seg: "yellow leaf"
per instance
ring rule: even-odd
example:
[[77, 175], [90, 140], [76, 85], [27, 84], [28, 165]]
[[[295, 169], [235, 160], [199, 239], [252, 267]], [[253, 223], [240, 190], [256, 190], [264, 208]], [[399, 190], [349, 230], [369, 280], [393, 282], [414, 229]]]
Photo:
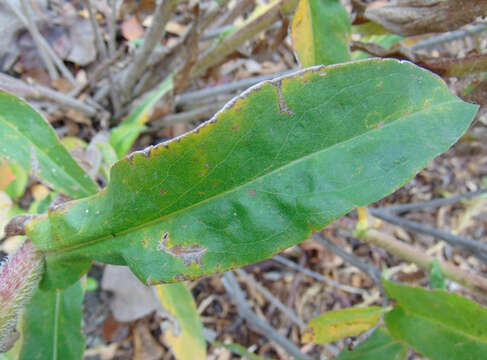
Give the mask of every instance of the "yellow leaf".
[[164, 332], [164, 340], [171, 348], [176, 359], [179, 360], [206, 360], [206, 344], [203, 333], [203, 326], [198, 316], [195, 303], [192, 295], [184, 283], [175, 283], [155, 286], [156, 292], [163, 308], [170, 316], [171, 327]]
[[382, 315], [392, 309], [391, 307], [385, 308], [384, 307], [370, 306], [371, 307], [350, 308], [333, 311], [329, 311], [313, 319], [309, 322], [302, 339], [303, 342], [324, 343], [328, 343], [350, 336], [359, 334], [368, 330], [376, 325]]

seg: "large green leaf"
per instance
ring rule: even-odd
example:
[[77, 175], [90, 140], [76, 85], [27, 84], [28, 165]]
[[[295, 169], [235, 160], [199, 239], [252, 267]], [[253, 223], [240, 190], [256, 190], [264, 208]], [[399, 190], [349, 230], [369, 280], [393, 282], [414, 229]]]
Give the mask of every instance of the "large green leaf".
[[44, 118], [24, 101], [4, 91], [0, 91], [0, 156], [15, 161], [25, 169], [32, 172], [44, 180], [55, 189], [73, 198], [85, 197], [96, 193], [97, 185], [83, 170], [60, 143], [55, 131]]
[[166, 342], [171, 348], [176, 359], [179, 360], [206, 360], [206, 343], [203, 331], [203, 325], [197, 313], [195, 302], [191, 293], [184, 283], [176, 283], [174, 284], [167, 284], [155, 286], [156, 292], [164, 310], [169, 313], [172, 319], [173, 325], [171, 329], [167, 329], [164, 333], [164, 338]]
[[375, 59], [333, 66], [309, 68], [294, 75], [259, 84], [233, 100], [213, 118], [192, 132], [166, 143], [135, 153], [113, 165], [109, 185], [96, 196], [67, 203], [30, 222], [25, 229], [38, 248], [46, 253], [47, 266], [42, 287], [65, 287], [80, 277], [91, 259], [119, 265], [127, 264], [141, 280], [149, 284], [191, 279], [260, 261], [304, 240], [311, 234], [358, 206], [365, 205], [378, 200], [409, 180], [436, 155], [448, 149], [468, 127], [477, 109], [476, 105], [464, 103], [451, 93], [440, 78], [408, 62]]
[[293, 41], [293, 46], [297, 53], [300, 61], [303, 67], [321, 64], [331, 64], [338, 63], [350, 60], [350, 53], [348, 47], [351, 29], [351, 22], [348, 13], [339, 0], [300, 0], [292, 21], [291, 33]]
[[331, 311], [326, 312], [312, 319], [308, 324], [303, 335], [302, 342], [324, 343], [328, 343], [336, 341], [349, 336], [360, 334], [376, 326], [381, 316], [392, 309], [375, 306], [361, 307], [349, 308]]
[[173, 89], [173, 77], [171, 74], [167, 79], [160, 84], [158, 88], [154, 90], [146, 97], [142, 103], [135, 107], [135, 108], [121, 124], [113, 129], [110, 135], [110, 143], [115, 150], [119, 158], [123, 157], [128, 152], [129, 152], [133, 144], [142, 131], [146, 128], [145, 124], [149, 120], [150, 112], [160, 98]]
[[62, 292], [52, 291], [45, 291], [38, 289], [24, 313], [22, 330], [23, 338], [22, 348], [19, 360], [45, 359], [54, 360], [73, 360], [82, 359], [84, 348], [84, 336], [81, 331], [83, 291], [80, 281]]
[[386, 326], [395, 338], [402, 340], [427, 357], [432, 360], [457, 359], [468, 360], [483, 359], [487, 353], [487, 310], [474, 302], [454, 293], [448, 293], [442, 290], [436, 290], [430, 291], [423, 288], [398, 285], [391, 282], [385, 281], [384, 286], [389, 296], [398, 302], [393, 311], [385, 315]]
[[352, 350], [344, 349], [335, 360], [404, 360], [407, 354], [407, 348], [402, 344], [389, 335], [386, 329], [378, 328], [369, 338]]

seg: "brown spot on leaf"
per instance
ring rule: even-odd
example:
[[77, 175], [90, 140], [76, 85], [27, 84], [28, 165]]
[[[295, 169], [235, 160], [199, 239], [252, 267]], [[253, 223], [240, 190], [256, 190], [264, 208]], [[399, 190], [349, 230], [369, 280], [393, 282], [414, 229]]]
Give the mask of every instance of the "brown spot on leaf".
[[168, 248], [167, 244], [169, 240], [169, 232], [164, 232], [162, 237], [159, 242], [158, 250], [163, 251], [169, 254], [174, 257], [178, 258], [182, 260], [185, 266], [190, 266], [193, 261], [197, 264], [201, 266], [202, 264], [202, 258], [208, 248], [204, 248], [196, 244], [191, 246], [185, 247], [178, 244]]
[[254, 196], [256, 195], [256, 190], [254, 189], [250, 189], [249, 191], [248, 189], [248, 194], [253, 197]]
[[230, 129], [233, 131], [239, 131], [240, 130], [240, 126], [239, 125], [235, 125]]
[[161, 189], [160, 191], [161, 195], [166, 195], [167, 194], [167, 190], [165, 189]]
[[383, 81], [381, 81], [377, 84], [376, 88], [379, 89], [383, 86]]
[[8, 237], [21, 235], [25, 235], [25, 226], [32, 220], [39, 216], [37, 215], [26, 214], [22, 214], [16, 216], [11, 219], [5, 227], [5, 235]]
[[287, 105], [283, 96], [282, 91], [282, 82], [283, 81], [279, 80], [275, 82], [270, 82], [277, 88], [278, 98], [279, 111], [282, 115], [282, 113], [286, 113], [286, 114], [291, 116], [295, 114], [294, 113]]

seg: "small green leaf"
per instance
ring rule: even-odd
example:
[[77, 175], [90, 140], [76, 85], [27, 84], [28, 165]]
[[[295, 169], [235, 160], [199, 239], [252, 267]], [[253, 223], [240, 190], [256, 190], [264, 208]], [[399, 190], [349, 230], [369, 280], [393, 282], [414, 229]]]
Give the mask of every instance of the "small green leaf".
[[352, 335], [357, 335], [366, 331], [377, 325], [377, 323], [383, 314], [391, 310], [391, 308], [386, 308], [375, 306], [366, 307], [348, 308], [340, 310], [328, 311], [312, 319], [308, 324], [302, 338], [302, 342], [325, 343], [330, 343]]
[[417, 351], [432, 360], [456, 359], [469, 360], [483, 359], [487, 353], [487, 310], [474, 302], [454, 293], [448, 293], [442, 290], [434, 290], [430, 291], [423, 288], [398, 285], [388, 281], [384, 281], [384, 287], [390, 297], [398, 303], [393, 310], [384, 317], [388, 329], [395, 338], [405, 342]]
[[243, 346], [239, 344], [235, 343], [225, 344], [226, 343], [216, 342], [211, 343], [216, 347], [222, 347], [227, 349], [236, 354], [241, 356], [243, 358], [251, 360], [272, 360], [272, 359], [259, 356], [257, 354], [251, 353]]
[[27, 212], [33, 214], [39, 214], [46, 213], [53, 200], [59, 195], [54, 192], [51, 192], [45, 196], [44, 197], [37, 200], [32, 201]]
[[95, 196], [67, 203], [31, 221], [26, 227], [27, 234], [46, 257], [47, 267], [42, 284], [44, 288], [62, 288], [81, 277], [93, 259], [111, 264], [126, 265], [145, 283], [175, 282], [220, 272], [262, 260], [304, 240], [316, 231], [355, 208], [378, 200], [408, 181], [436, 155], [448, 149], [468, 127], [478, 106], [465, 103], [452, 94], [440, 78], [408, 62], [374, 59], [326, 67], [315, 67], [272, 81], [263, 82], [236, 98], [210, 120], [195, 130], [172, 141], [134, 153], [112, 166], [109, 186]]
[[371, 336], [352, 350], [344, 349], [335, 360], [401, 360], [405, 359], [408, 350], [405, 346], [390, 336], [386, 329], [382, 328], [378, 328]]
[[91, 277], [88, 276], [87, 278], [86, 276], [85, 291], [95, 291], [98, 287], [98, 282], [95, 278]]
[[45, 359], [54, 360], [73, 360], [82, 359], [84, 348], [84, 336], [81, 330], [83, 291], [79, 281], [64, 291], [45, 291], [38, 289], [24, 313], [22, 330], [23, 336], [23, 342], [19, 360]]
[[54, 130], [44, 118], [24, 101], [4, 91], [0, 91], [0, 156], [15, 161], [22, 166], [25, 170], [30, 171], [44, 180], [55, 189], [73, 198], [85, 197], [96, 193], [97, 185], [83, 170], [71, 156], [64, 146], [60, 142]]
[[430, 267], [429, 276], [430, 284], [430, 288], [433, 289], [446, 289], [445, 281], [441, 266], [438, 260], [436, 259], [435, 259], [431, 262]]
[[331, 64], [343, 62], [350, 60], [350, 56], [348, 45], [351, 29], [351, 24], [349, 16], [346, 10], [338, 0], [300, 0], [292, 22], [291, 33], [293, 41], [293, 46], [297, 53], [302, 66], [305, 67], [322, 64]]
[[[405, 39], [403, 37], [395, 34], [389, 34], [387, 35], [373, 35], [367, 36], [362, 39], [362, 42], [371, 43], [375, 43], [381, 46], [386, 49], [390, 48], [391, 46], [400, 42]], [[366, 52], [360, 51], [354, 51], [352, 54], [352, 59], [355, 60], [370, 58], [372, 56]]]
[[164, 338], [166, 342], [171, 348], [176, 359], [179, 360], [206, 360], [206, 343], [203, 331], [203, 325], [196, 311], [196, 305], [192, 295], [184, 283], [178, 283], [174, 284], [156, 285], [156, 292], [164, 310], [170, 314], [173, 322], [178, 322], [171, 327], [164, 332]]
[[16, 199], [22, 196], [25, 192], [28, 182], [28, 175], [26, 171], [19, 165], [14, 162], [8, 162], [8, 167], [15, 177], [13, 181], [8, 184], [4, 190], [4, 192], [8, 194], [11, 198]]
[[143, 102], [136, 107], [120, 125], [114, 128], [111, 132], [109, 141], [115, 150], [116, 154], [120, 158], [127, 154], [130, 150], [133, 144], [141, 132], [146, 129], [145, 123], [149, 120], [150, 112], [160, 98], [173, 89], [173, 76], [170, 75], [161, 83], [159, 87], [147, 95]]

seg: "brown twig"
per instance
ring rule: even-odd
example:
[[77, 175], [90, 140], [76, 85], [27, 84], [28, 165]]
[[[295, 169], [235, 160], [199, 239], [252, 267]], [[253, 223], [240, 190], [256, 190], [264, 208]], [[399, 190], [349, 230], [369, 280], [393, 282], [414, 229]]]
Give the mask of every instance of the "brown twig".
[[[428, 271], [431, 263], [435, 259], [424, 252], [417, 249], [398, 240], [394, 237], [388, 234], [372, 229], [368, 229], [356, 234], [358, 238], [389, 251], [390, 253], [415, 264]], [[439, 260], [440, 266], [445, 277], [450, 279], [472, 290], [477, 291], [484, 295], [487, 294], [487, 279], [470, 272], [465, 271], [457, 267]]]
[[253, 311], [251, 309], [245, 297], [245, 294], [238, 284], [237, 280], [231, 271], [230, 271], [223, 274], [222, 278], [222, 282], [228, 294], [232, 297], [236, 304], [239, 315], [249, 323], [259, 330], [260, 332], [270, 340], [277, 344], [291, 355], [299, 359], [311, 360], [311, 357], [301, 352], [299, 348], [293, 343], [283, 336], [274, 328], [261, 318]]
[[467, 238], [456, 235], [419, 223], [398, 217], [381, 210], [369, 208], [369, 212], [374, 216], [388, 222], [402, 227], [407, 230], [426, 234], [443, 240], [453, 246], [468, 250], [475, 256], [487, 263], [487, 244]]
[[[109, 57], [107, 49], [102, 37], [99, 26], [92, 8], [90, 0], [83, 0], [84, 6], [87, 8], [90, 20], [91, 25], [95, 34], [96, 44], [97, 50], [103, 61], [106, 61]], [[117, 117], [120, 112], [120, 103], [118, 95], [117, 88], [115, 85], [114, 77], [111, 68], [107, 68], [109, 84], [110, 84], [110, 98], [113, 106], [114, 116]]]
[[[92, 76], [89, 76], [87, 81], [82, 84], [78, 85], [72, 90], [69, 93], [70, 96], [77, 97], [83, 92], [89, 88], [93, 88], [100, 79], [102, 75], [106, 70], [109, 67], [115, 64], [124, 54], [127, 48], [126, 44], [123, 44], [112, 57], [106, 60], [97, 66], [93, 72]], [[109, 90], [109, 86], [107, 86], [107, 90]], [[93, 100], [96, 101], [96, 99]]]
[[314, 271], [310, 270], [283, 257], [279, 255], [275, 255], [272, 259], [294, 269], [294, 270], [299, 271], [318, 280], [336, 288], [349, 293], [363, 295], [367, 295], [368, 293], [367, 291], [362, 289], [342, 284], [326, 277]]
[[110, 8], [110, 13], [108, 17], [109, 29], [109, 39], [108, 46], [109, 56], [112, 57], [115, 55], [116, 51], [116, 31], [117, 9], [117, 1], [115, 0], [109, 0]]
[[129, 100], [129, 95], [133, 86], [137, 81], [145, 70], [147, 62], [153, 50], [162, 40], [165, 34], [165, 27], [171, 15], [173, 8], [178, 4], [179, 0], [161, 0], [157, 6], [150, 26], [144, 38], [143, 44], [136, 53], [133, 61], [125, 73], [121, 80], [121, 87], [122, 87], [125, 100]]
[[239, 29], [227, 36], [223, 40], [208, 48], [202, 55], [191, 71], [191, 77], [195, 77], [202, 74], [204, 72], [210, 67], [218, 63], [228, 55], [234, 51], [237, 47], [247, 40], [259, 33], [278, 20], [281, 16], [292, 12], [297, 4], [298, 0], [282, 0], [275, 3], [264, 12], [251, 20]]
[[410, 211], [421, 210], [428, 208], [440, 207], [444, 205], [456, 203], [463, 200], [477, 197], [487, 193], [487, 189], [481, 189], [476, 191], [452, 196], [447, 198], [443, 198], [435, 199], [429, 201], [412, 203], [396, 205], [380, 208], [378, 209], [392, 213], [402, 213]]
[[[51, 67], [53, 61], [57, 67], [66, 79], [68, 79], [71, 83], [75, 84], [76, 82], [73, 76], [64, 64], [59, 58], [49, 44], [40, 33], [32, 17], [26, 0], [21, 0], [20, 4], [25, 15], [19, 12], [16, 7], [8, 2], [7, 3], [28, 30], [37, 46], [44, 61], [47, 61], [46, 65], [51, 76], [52, 69]], [[59, 78], [54, 68], [55, 75], [51, 78], [53, 79]]]
[[40, 85], [34, 84], [28, 84], [22, 81], [9, 76], [5, 74], [0, 74], [0, 88], [4, 90], [26, 98], [51, 101], [62, 106], [74, 109], [82, 113], [91, 117], [96, 115], [97, 111], [94, 107], [84, 103], [70, 96]]
[[243, 280], [251, 286], [255, 287], [270, 303], [280, 310], [302, 330], [306, 327], [305, 323], [300, 319], [298, 317], [293, 310], [286, 306], [276, 297], [269, 291], [263, 286], [253, 278], [253, 276], [247, 273], [242, 269], [236, 269], [235, 271], [239, 276]]
[[347, 262], [362, 271], [370, 277], [377, 285], [382, 286], [381, 277], [381, 271], [377, 268], [362, 261], [357, 257], [353, 254], [345, 251], [340, 247], [335, 244], [331, 241], [320, 234], [315, 232], [312, 237], [316, 240], [322, 245], [327, 248]]
[[49, 56], [46, 51], [45, 48], [40, 40], [41, 35], [35, 23], [33, 20], [25, 0], [22, 0], [20, 3], [22, 10], [24, 14], [21, 14], [15, 6], [16, 5], [11, 5], [7, 2], [11, 9], [23, 23], [27, 28], [33, 40], [36, 44], [41, 58], [48, 72], [50, 78], [54, 80], [59, 78], [59, 75], [54, 64]]
[[215, 102], [217, 103], [204, 105], [199, 106], [195, 109], [190, 110], [174, 114], [170, 114], [166, 115], [162, 118], [151, 121], [150, 131], [156, 131], [164, 127], [172, 126], [177, 124], [186, 123], [199, 120], [207, 119], [214, 115], [220, 108], [222, 108], [225, 102]]

